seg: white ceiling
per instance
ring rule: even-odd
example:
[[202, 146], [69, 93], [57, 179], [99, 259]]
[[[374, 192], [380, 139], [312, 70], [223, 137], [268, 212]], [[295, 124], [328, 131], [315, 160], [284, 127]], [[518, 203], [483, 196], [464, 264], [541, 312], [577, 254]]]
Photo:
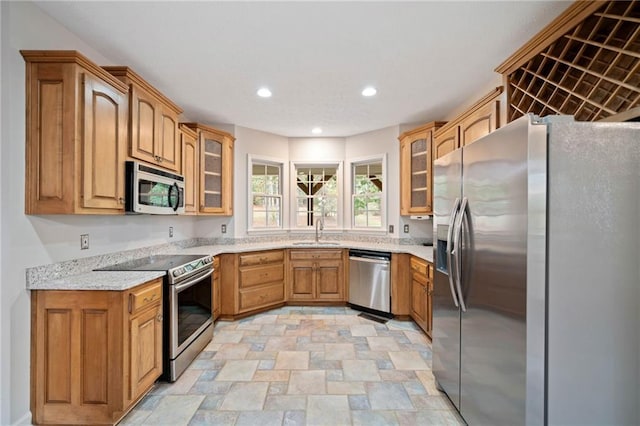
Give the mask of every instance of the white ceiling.
[[[229, 123], [291, 137], [311, 136], [311, 129], [317, 125], [324, 129], [322, 136], [349, 136], [396, 124], [443, 119], [450, 112], [496, 80], [495, 68], [570, 4], [566, 1], [366, 2], [121, 2], [42, 2], [39, 6], [105, 56], [132, 68], [184, 109], [186, 118], [204, 123]], [[378, 96], [364, 99], [359, 92], [367, 85], [378, 87]], [[270, 99], [258, 98], [255, 93], [260, 86], [268, 86], [274, 94]]]

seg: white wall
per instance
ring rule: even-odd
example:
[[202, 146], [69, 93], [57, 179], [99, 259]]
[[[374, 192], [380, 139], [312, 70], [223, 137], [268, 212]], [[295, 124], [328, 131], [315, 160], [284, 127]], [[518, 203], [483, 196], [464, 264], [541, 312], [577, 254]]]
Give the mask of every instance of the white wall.
[[[257, 156], [268, 157], [281, 160], [287, 166], [289, 159], [289, 145], [286, 137], [238, 126], [235, 128], [234, 163], [234, 217], [230, 221], [233, 230], [228, 230], [228, 235], [238, 238], [247, 236], [248, 212], [248, 197], [247, 193], [248, 187], [248, 153]], [[285, 179], [283, 188], [287, 188], [287, 183]]]
[[[2, 14], [2, 74], [1, 78], [2, 98], [2, 139], [0, 155], [1, 212], [0, 219], [1, 250], [0, 327], [0, 385], [1, 398], [0, 425], [29, 421], [29, 406], [30, 312], [29, 295], [25, 288], [25, 268], [59, 261], [163, 243], [195, 236], [196, 219], [190, 217], [124, 216], [24, 216], [25, 126], [25, 64], [19, 52], [20, 49], [76, 49], [101, 65], [113, 63], [45, 14], [34, 4], [26, 2], [1, 2]], [[79, 234], [90, 233], [90, 250], [79, 251]], [[168, 237], [168, 226], [174, 226], [175, 236], [171, 241]]]
[[[387, 203], [386, 207], [387, 221], [387, 230], [389, 225], [394, 225], [394, 233], [388, 236], [398, 238], [399, 213], [400, 205], [399, 184], [399, 143], [398, 139], [399, 131], [399, 126], [392, 126], [363, 134], [349, 137], [346, 140], [345, 153], [345, 172], [346, 178], [345, 193], [349, 194], [351, 185], [350, 178], [352, 160], [377, 155], [386, 155], [387, 160], [386, 181], [385, 185], [387, 194]], [[347, 218], [351, 218], [351, 202], [345, 202], [345, 214]]]

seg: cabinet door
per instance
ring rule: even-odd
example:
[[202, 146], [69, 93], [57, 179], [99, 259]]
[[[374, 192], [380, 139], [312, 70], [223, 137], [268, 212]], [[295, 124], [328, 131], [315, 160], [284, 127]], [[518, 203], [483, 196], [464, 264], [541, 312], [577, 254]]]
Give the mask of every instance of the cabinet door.
[[316, 300], [344, 300], [343, 265], [342, 261], [333, 261], [323, 260], [316, 263], [315, 267], [316, 277]]
[[499, 109], [499, 100], [495, 100], [480, 108], [460, 122], [460, 147], [468, 145], [482, 137], [487, 135], [496, 129], [498, 125]]
[[409, 142], [409, 147], [408, 174], [405, 179], [409, 178], [408, 210], [402, 214], [423, 214], [432, 212], [431, 179], [432, 147], [431, 132], [429, 132], [423, 137]]
[[200, 180], [200, 211], [206, 213], [223, 213], [223, 157], [224, 153], [222, 141], [216, 140], [203, 132], [201, 133], [200, 156], [201, 173]]
[[157, 101], [153, 96], [137, 86], [132, 86], [130, 94], [130, 119], [130, 156], [134, 158], [157, 164], [156, 150], [157, 140], [159, 134], [158, 123], [160, 123], [160, 107]]
[[84, 103], [82, 198], [82, 207], [119, 210], [124, 211], [124, 166], [126, 157], [127, 131], [127, 97], [91, 75], [83, 73]]
[[181, 132], [182, 148], [182, 173], [185, 178], [184, 203], [185, 201], [185, 214], [197, 214], [198, 210], [199, 197], [197, 197], [199, 184], [199, 170], [198, 165], [199, 161], [198, 152], [198, 146], [196, 138], [186, 133]]
[[437, 159], [455, 150], [459, 147], [459, 130], [458, 126], [455, 126], [450, 129], [436, 135], [434, 139], [434, 159]]
[[412, 316], [414, 320], [422, 329], [426, 331], [427, 325], [427, 314], [426, 310], [427, 306], [426, 297], [426, 279], [419, 274], [413, 273], [412, 276], [412, 287], [411, 298], [412, 302], [411, 306]]
[[219, 267], [220, 263], [219, 258], [215, 256], [213, 264], [214, 271], [212, 281], [213, 288], [212, 295], [213, 298], [212, 303], [212, 313], [214, 322], [220, 316], [221, 308], [221, 283]]
[[291, 276], [289, 284], [290, 289], [289, 294], [289, 298], [292, 300], [313, 300], [315, 297], [314, 291], [315, 267], [315, 263], [312, 261], [291, 261]]
[[143, 312], [130, 319], [129, 323], [130, 339], [130, 395], [132, 400], [136, 400], [139, 396], [149, 388], [162, 373], [162, 305], [156, 304]]
[[181, 164], [180, 159], [181, 155], [178, 127], [178, 120], [176, 115], [163, 109], [160, 115], [160, 122], [159, 127], [160, 133], [157, 141], [158, 143], [155, 149], [155, 154], [160, 165], [165, 168], [180, 172]]

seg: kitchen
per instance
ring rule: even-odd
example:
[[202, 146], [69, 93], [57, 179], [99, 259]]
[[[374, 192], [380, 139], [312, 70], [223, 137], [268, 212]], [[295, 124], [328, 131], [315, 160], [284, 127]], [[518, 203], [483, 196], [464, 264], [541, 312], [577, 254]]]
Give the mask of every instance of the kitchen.
[[[145, 217], [28, 216], [24, 216], [22, 207], [24, 166], [24, 151], [22, 143], [6, 141], [24, 141], [24, 62], [14, 50], [23, 48], [42, 49], [74, 48], [102, 64], [114, 63], [103, 57], [89, 42], [79, 39], [43, 13], [35, 4], [7, 5], [3, 4], [3, 138], [2, 262], [2, 354], [2, 423], [17, 423], [28, 411], [29, 341], [24, 337], [30, 334], [29, 313], [29, 298], [24, 285], [24, 268], [78, 258], [134, 249], [197, 237], [202, 238], [225, 238], [221, 231], [222, 224], [227, 226], [227, 236], [246, 237], [246, 216], [242, 212], [247, 210], [247, 197], [242, 188], [247, 187], [246, 160], [248, 153], [272, 158], [275, 152], [289, 153], [291, 160], [300, 158], [292, 149], [308, 153], [314, 146], [314, 140], [303, 138], [292, 141], [288, 138], [235, 125], [236, 157], [234, 182], [238, 191], [234, 197], [234, 217], [220, 217], [176, 218], [154, 217], [152, 221]], [[314, 158], [324, 154], [326, 160], [357, 158], [374, 153], [386, 152], [389, 169], [387, 173], [389, 188], [398, 187], [398, 165], [397, 136], [406, 129], [393, 126], [372, 133], [344, 138], [322, 138], [326, 145], [334, 149], [315, 150]], [[419, 222], [401, 217], [397, 198], [391, 196], [388, 207], [388, 223], [394, 225], [398, 236], [406, 223], [411, 227], [410, 236], [417, 239], [430, 237], [428, 227]], [[82, 234], [89, 234], [91, 248], [87, 254], [79, 250], [78, 237]], [[451, 118], [457, 114], [448, 112], [463, 102], [462, 100], [446, 108], [447, 114], [433, 118]], [[5, 47], [10, 40], [14, 40], [13, 55]], [[172, 225], [174, 229], [173, 241], [168, 239], [168, 230]], [[477, 88], [479, 96], [489, 90]], [[501, 59], [505, 58], [512, 52], [504, 52]], [[5, 85], [5, 75], [12, 79]], [[33, 32], [34, 27], [40, 28], [40, 32]], [[559, 5], [557, 13], [565, 6]], [[9, 96], [5, 91], [8, 86]]]

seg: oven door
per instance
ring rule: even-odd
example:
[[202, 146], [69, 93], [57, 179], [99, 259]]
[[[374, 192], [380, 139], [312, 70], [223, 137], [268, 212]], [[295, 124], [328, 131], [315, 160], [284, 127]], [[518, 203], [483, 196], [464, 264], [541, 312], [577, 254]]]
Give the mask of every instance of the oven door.
[[170, 359], [175, 359], [191, 342], [197, 338], [204, 329], [212, 323], [212, 286], [211, 277], [213, 270], [209, 269], [205, 273], [196, 275], [187, 281], [169, 286], [169, 353]]

